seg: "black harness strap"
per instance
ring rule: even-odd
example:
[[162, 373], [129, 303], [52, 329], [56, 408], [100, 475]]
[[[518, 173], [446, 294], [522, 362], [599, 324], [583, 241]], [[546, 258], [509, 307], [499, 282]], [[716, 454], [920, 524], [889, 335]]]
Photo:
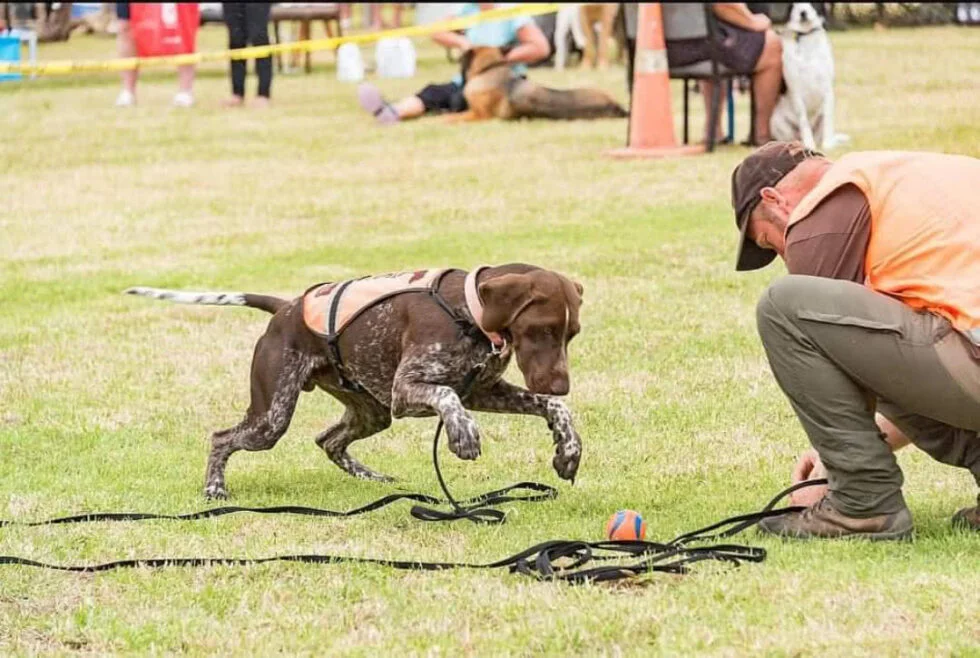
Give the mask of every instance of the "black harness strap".
[[364, 391], [363, 386], [349, 376], [344, 366], [339, 347], [340, 336], [346, 328], [365, 312], [396, 296], [412, 293], [426, 293], [449, 315], [458, 326], [463, 327], [468, 324], [467, 320], [455, 312], [438, 291], [441, 284], [446, 275], [459, 269], [446, 269], [439, 274], [429, 286], [399, 289], [385, 294], [373, 300], [346, 319], [343, 325], [338, 327], [337, 320], [341, 299], [348, 286], [369, 277], [364, 277], [344, 281], [333, 295], [326, 319], [326, 340], [334, 366], [339, 374], [341, 387], [354, 392]]

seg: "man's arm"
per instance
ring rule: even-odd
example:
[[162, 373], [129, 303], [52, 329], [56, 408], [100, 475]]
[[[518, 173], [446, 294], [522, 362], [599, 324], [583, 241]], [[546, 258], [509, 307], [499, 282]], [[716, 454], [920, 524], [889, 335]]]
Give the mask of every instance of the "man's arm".
[[535, 22], [529, 22], [517, 30], [518, 44], [507, 53], [507, 61], [514, 63], [534, 63], [547, 58], [550, 52], [550, 47], [546, 38]]
[[754, 14], [750, 11], [745, 3], [713, 3], [713, 12], [716, 17], [732, 25], [751, 31], [764, 31], [769, 29], [772, 25], [770, 19], [763, 14]]
[[810, 214], [801, 219], [787, 230], [784, 260], [789, 273], [852, 281], [863, 285], [865, 279], [864, 264], [870, 234], [871, 216], [870, 207], [864, 194], [854, 184], [847, 184], [830, 193]]

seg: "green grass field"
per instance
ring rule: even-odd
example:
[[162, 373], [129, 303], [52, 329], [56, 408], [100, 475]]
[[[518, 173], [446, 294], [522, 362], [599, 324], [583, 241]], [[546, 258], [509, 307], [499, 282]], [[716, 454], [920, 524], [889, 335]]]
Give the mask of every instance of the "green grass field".
[[[741, 276], [733, 271], [735, 233], [728, 203], [730, 170], [749, 151], [729, 146], [708, 157], [620, 163], [601, 154], [624, 143], [626, 121], [446, 125], [438, 118], [381, 130], [359, 111], [352, 86], [336, 82], [331, 56], [320, 53], [314, 74], [276, 77], [272, 110], [221, 110], [228, 86], [225, 66], [209, 65], [198, 72], [197, 107], [187, 112], [168, 106], [177, 84], [171, 71], [149, 71], [142, 78], [138, 108], [115, 110], [116, 76], [96, 75], [0, 84], [0, 182], [0, 518], [24, 521], [94, 510], [178, 513], [200, 508], [209, 433], [236, 424], [246, 408], [250, 352], [267, 319], [255, 310], [171, 306], [119, 294], [130, 285], [297, 294], [314, 282], [407, 268], [525, 261], [560, 270], [586, 285], [582, 335], [572, 345], [572, 408], [586, 448], [575, 487], [558, 482], [551, 469], [551, 438], [542, 420], [479, 415], [484, 451], [478, 462], [443, 461], [449, 484], [462, 497], [528, 478], [560, 486], [560, 498], [543, 504], [511, 504], [506, 525], [421, 524], [409, 517], [407, 503], [352, 519], [240, 516], [188, 523], [154, 522], [0, 529], [0, 553], [62, 563], [189, 555], [255, 557], [292, 553], [337, 553], [375, 557], [491, 561], [548, 538], [600, 539], [607, 515], [624, 506], [644, 513], [653, 539], [664, 539], [723, 517], [757, 508], [784, 485], [806, 438], [769, 372], [754, 326], [755, 300], [783, 266]], [[970, 477], [908, 449], [899, 456], [918, 533], [914, 544], [790, 543], [745, 536], [770, 551], [770, 560], [735, 570], [708, 565], [687, 576], [654, 575], [633, 586], [563, 586], [495, 572], [414, 573], [364, 566], [266, 565], [76, 575], [0, 566], [0, 653], [407, 655], [980, 655], [980, 538], [950, 529], [949, 517], [977, 494]], [[833, 33], [838, 73], [838, 125], [857, 149], [921, 149], [980, 155], [980, 30], [951, 28]], [[320, 392], [303, 395], [289, 433], [272, 452], [235, 454], [227, 471], [233, 504], [352, 507], [392, 492], [393, 486], [351, 480], [330, 462], [311, 439], [342, 412], [338, 404]], [[414, 491], [437, 492], [429, 454], [433, 420], [410, 420], [355, 446], [353, 454]], [[414, 80], [381, 81], [386, 94], [400, 95], [453, 73], [442, 52], [420, 42], [420, 71]], [[532, 76], [555, 86], [597, 84], [625, 100], [621, 67], [606, 72], [533, 70]], [[44, 59], [110, 57], [115, 44], [104, 38], [78, 36], [41, 50]], [[223, 27], [205, 28], [202, 50], [222, 48]], [[739, 139], [746, 134], [747, 101], [739, 99]]]

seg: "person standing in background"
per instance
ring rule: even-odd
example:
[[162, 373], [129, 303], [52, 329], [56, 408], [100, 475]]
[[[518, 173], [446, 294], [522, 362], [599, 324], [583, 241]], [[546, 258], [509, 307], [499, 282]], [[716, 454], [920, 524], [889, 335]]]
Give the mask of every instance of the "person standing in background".
[[[271, 3], [222, 3], [224, 17], [229, 33], [229, 48], [236, 49], [248, 46], [261, 46], [269, 44], [268, 26]], [[267, 107], [270, 101], [272, 74], [272, 63], [271, 56], [255, 59], [255, 70], [258, 77], [258, 90], [254, 105], [258, 107]], [[246, 69], [247, 64], [246, 60], [232, 60], [230, 65], [232, 88], [232, 96], [223, 103], [227, 107], [239, 107], [244, 105]]]
[[[137, 57], [137, 47], [130, 20], [131, 16], [130, 8], [131, 2], [116, 3], [116, 10], [118, 22], [117, 39], [117, 50], [119, 57], [125, 58]], [[190, 108], [194, 104], [193, 89], [193, 84], [195, 76], [195, 66], [190, 64], [178, 66], [178, 91], [173, 100], [174, 107]], [[114, 104], [118, 107], [129, 107], [136, 104], [136, 88], [139, 72], [138, 68], [121, 70], [122, 88]]]

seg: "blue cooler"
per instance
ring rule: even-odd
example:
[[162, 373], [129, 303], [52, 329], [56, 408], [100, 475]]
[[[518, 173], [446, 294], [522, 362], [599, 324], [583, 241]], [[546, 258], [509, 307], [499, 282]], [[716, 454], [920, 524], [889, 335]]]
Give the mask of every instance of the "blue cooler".
[[[21, 42], [19, 37], [13, 36], [0, 36], [0, 62], [8, 62], [19, 63], [21, 60]], [[0, 81], [13, 80], [18, 80], [22, 78], [22, 74], [18, 72], [14, 73], [0, 73]]]

